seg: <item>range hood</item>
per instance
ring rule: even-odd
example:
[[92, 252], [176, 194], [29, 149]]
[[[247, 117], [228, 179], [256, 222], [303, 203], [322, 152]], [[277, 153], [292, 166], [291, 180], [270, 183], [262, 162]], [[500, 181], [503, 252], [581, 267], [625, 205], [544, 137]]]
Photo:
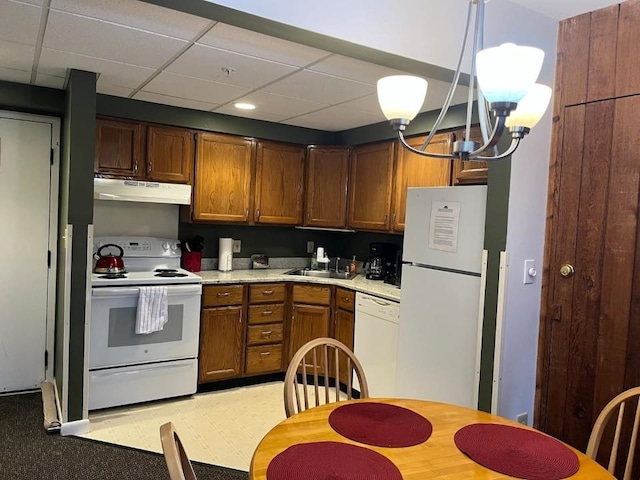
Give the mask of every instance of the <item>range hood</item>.
[[191, 186], [183, 184], [175, 184], [130, 180], [124, 180], [100, 178], [94, 178], [94, 199], [156, 203], [189, 205], [191, 200]]

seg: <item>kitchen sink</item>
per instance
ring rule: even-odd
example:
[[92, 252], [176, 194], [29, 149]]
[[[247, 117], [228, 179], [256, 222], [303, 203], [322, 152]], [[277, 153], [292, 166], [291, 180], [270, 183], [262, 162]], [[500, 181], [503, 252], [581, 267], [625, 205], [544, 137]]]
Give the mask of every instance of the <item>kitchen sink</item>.
[[285, 272], [286, 275], [303, 276], [323, 278], [344, 279], [349, 280], [353, 279], [357, 275], [356, 273], [342, 272], [337, 272], [333, 270], [323, 271], [325, 270], [313, 270], [306, 268], [302, 269], [296, 269]]

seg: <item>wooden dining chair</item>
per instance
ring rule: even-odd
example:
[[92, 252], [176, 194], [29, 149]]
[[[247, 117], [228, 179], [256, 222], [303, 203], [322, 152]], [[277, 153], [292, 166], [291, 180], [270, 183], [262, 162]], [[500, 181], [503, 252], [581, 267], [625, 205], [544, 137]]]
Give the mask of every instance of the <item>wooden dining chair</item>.
[[595, 460], [597, 455], [602, 437], [610, 419], [615, 411], [618, 410], [613, 442], [609, 459], [608, 471], [613, 475], [615, 469], [625, 409], [625, 405], [628, 400], [635, 398], [639, 400], [635, 412], [628, 453], [625, 466], [623, 480], [630, 480], [636, 447], [640, 421], [640, 387], [635, 387], [621, 393], [611, 400], [602, 410], [598, 416], [592, 429], [587, 448], [586, 454]]
[[162, 447], [169, 474], [170, 480], [197, 480], [190, 461], [184, 449], [177, 433], [172, 423], [168, 422], [160, 426], [160, 431]]
[[[292, 358], [286, 373], [284, 387], [284, 399], [286, 416], [288, 417], [311, 407], [342, 400], [340, 382], [344, 383], [346, 392], [346, 399], [352, 399], [354, 394], [353, 383], [354, 379], [353, 372], [355, 371], [359, 385], [360, 398], [369, 398], [369, 393], [363, 367], [350, 349], [340, 341], [330, 338], [323, 337], [312, 340], [301, 347]], [[310, 400], [310, 391], [315, 398]], [[341, 375], [341, 364], [344, 368]], [[333, 400], [331, 393], [333, 388]]]

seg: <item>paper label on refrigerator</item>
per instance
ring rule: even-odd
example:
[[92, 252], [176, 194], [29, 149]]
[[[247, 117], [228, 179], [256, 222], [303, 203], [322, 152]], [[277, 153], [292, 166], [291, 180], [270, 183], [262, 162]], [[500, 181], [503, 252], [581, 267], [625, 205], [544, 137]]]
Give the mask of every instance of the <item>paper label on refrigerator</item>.
[[459, 221], [461, 202], [432, 202], [429, 232], [429, 248], [433, 250], [437, 250], [449, 252], [457, 252], [459, 225]]

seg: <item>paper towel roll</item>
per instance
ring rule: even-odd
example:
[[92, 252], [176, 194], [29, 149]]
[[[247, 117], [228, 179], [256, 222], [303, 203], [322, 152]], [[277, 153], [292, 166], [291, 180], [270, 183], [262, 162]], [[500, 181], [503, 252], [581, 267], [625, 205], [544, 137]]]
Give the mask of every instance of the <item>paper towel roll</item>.
[[219, 238], [219, 248], [218, 271], [232, 271], [233, 249], [233, 238]]
[[318, 247], [317, 250], [317, 260], [321, 261], [324, 257], [324, 248], [322, 247]]

